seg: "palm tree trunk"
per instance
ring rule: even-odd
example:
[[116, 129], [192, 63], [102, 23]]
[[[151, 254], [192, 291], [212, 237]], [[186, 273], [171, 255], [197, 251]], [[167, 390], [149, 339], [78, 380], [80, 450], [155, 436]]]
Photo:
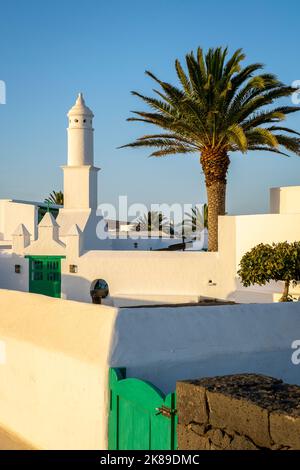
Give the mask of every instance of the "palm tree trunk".
[[208, 212], [208, 251], [218, 251], [218, 216], [226, 214], [225, 213], [226, 183], [222, 183], [217, 181], [209, 186], [207, 186]]
[[279, 301], [281, 302], [285, 302], [289, 301], [289, 291], [290, 281], [288, 280], [286, 280], [284, 286], [284, 288], [282, 296]]
[[226, 187], [226, 177], [228, 168], [230, 161], [226, 151], [212, 148], [210, 149], [204, 149], [201, 153], [200, 163], [201, 163], [205, 176], [208, 204], [208, 251], [218, 251], [218, 215], [225, 215]]

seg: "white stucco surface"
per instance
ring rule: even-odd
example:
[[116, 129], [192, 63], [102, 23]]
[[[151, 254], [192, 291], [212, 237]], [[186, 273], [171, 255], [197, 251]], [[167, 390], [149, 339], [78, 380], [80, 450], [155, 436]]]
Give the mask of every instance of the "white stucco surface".
[[136, 377], [148, 380], [166, 392], [174, 391], [176, 380], [246, 372], [253, 372], [265, 374], [280, 378], [289, 383], [300, 384], [300, 365], [294, 365], [290, 359], [294, 350], [290, 347], [293, 341], [300, 338], [300, 303], [292, 303], [280, 304], [252, 304], [219, 306], [215, 307], [155, 308], [121, 309], [115, 324], [113, 344], [110, 361], [111, 366], [127, 367], [127, 377]]
[[[219, 253], [189, 251], [172, 251], [112, 250], [113, 240], [100, 240], [96, 238], [95, 228], [99, 220], [93, 211], [89, 212], [89, 216], [84, 218], [83, 229], [78, 225], [79, 233], [68, 236], [75, 228], [76, 212], [66, 210], [65, 229], [64, 236], [60, 236], [60, 227], [44, 226], [43, 220], [39, 226], [39, 238], [24, 248], [23, 254], [40, 255], [62, 255], [67, 257], [62, 263], [62, 297], [90, 303], [90, 285], [96, 279], [102, 278], [108, 282], [111, 296], [115, 296], [115, 305], [129, 305], [119, 303], [118, 298], [123, 296], [141, 301], [150, 295], [162, 300], [164, 296], [176, 296], [188, 298], [190, 296], [205, 296], [248, 303], [253, 302], [266, 303], [276, 301], [282, 289], [282, 283], [271, 283], [265, 286], [253, 286], [247, 289], [242, 286], [237, 275], [240, 260], [244, 253], [257, 244], [297, 240], [300, 232], [300, 214], [268, 214], [237, 216], [223, 216], [219, 218]], [[27, 285], [28, 272], [24, 269], [17, 277], [13, 276], [14, 264], [24, 264], [22, 257], [22, 236], [19, 241], [14, 243], [15, 257], [19, 258], [19, 262], [12, 264], [15, 259], [8, 245], [0, 245], [0, 287], [16, 289]], [[78, 266], [77, 273], [71, 274], [68, 269], [70, 264]], [[100, 246], [103, 249], [87, 250], [86, 246]], [[295, 294], [300, 296], [300, 290], [297, 286]], [[57, 220], [58, 226], [61, 221], [59, 216]]]
[[37, 221], [37, 207], [33, 204], [24, 204], [12, 201], [13, 200], [0, 199], [0, 240], [12, 240], [12, 235], [16, 229], [20, 224], [24, 224], [24, 225], [31, 235], [33, 241], [36, 237]]
[[[101, 218], [97, 214], [97, 174], [98, 168], [94, 167], [92, 113], [80, 95], [68, 115], [68, 163], [63, 167], [65, 205], [56, 220], [48, 213], [37, 227], [37, 205], [0, 199], [0, 315], [0, 427], [16, 435], [31, 447], [45, 449], [103, 449], [107, 447], [108, 381], [108, 367], [126, 367], [128, 376], [149, 380], [165, 392], [174, 391], [176, 380], [241, 372], [257, 372], [279, 377], [288, 382], [300, 384], [300, 367], [292, 364], [292, 343], [300, 338], [300, 303], [286, 304], [270, 304], [279, 297], [281, 283], [242, 288], [236, 272], [243, 254], [259, 243], [300, 240], [300, 187], [272, 188], [270, 202], [271, 214], [239, 216], [223, 216], [219, 218], [219, 253], [188, 251], [183, 252], [149, 251], [149, 240], [99, 240], [96, 230]], [[29, 269], [27, 255], [65, 255], [62, 261], [62, 300], [27, 293], [29, 286]], [[132, 308], [134, 304], [196, 302], [201, 296], [233, 300], [241, 305], [211, 307], [203, 306], [186, 307]], [[109, 285], [110, 296], [104, 302], [125, 308], [114, 308], [103, 305], [91, 305], [90, 288], [93, 280], [103, 278]], [[165, 240], [158, 240], [153, 249], [165, 246]], [[70, 273], [70, 264], [77, 267], [75, 273]], [[15, 265], [20, 265], [21, 273], [15, 273]], [[136, 241], [140, 249], [133, 252]]]
[[46, 212], [43, 218], [40, 222], [38, 226], [38, 239], [32, 243], [24, 249], [24, 255], [64, 255], [66, 247], [64, 243], [59, 239], [59, 226], [54, 218], [50, 212]]
[[300, 213], [300, 207], [299, 203], [300, 199], [300, 186], [290, 186], [286, 187], [270, 188], [270, 212], [276, 214], [287, 214]]
[[108, 359], [113, 327], [117, 311], [114, 308], [70, 302], [33, 294], [0, 290], [0, 339], [5, 356], [0, 363], [0, 427], [18, 435], [35, 448], [48, 449], [100, 449], [107, 447], [107, 395]]
[[[0, 288], [28, 292], [29, 288], [29, 264], [27, 259], [17, 254], [12, 253], [11, 250], [0, 250]], [[21, 265], [21, 273], [15, 273], [15, 265]]]
[[86, 106], [82, 93], [79, 93], [75, 103], [69, 111], [68, 114], [69, 121], [68, 130], [68, 165], [70, 166], [93, 165], [94, 154], [93, 143], [93, 130], [92, 120], [94, 116], [92, 111]]
[[33, 294], [0, 290], [0, 428], [7, 430], [32, 447], [46, 449], [103, 449], [107, 447], [107, 422], [109, 399], [107, 379], [109, 367], [127, 367], [127, 376], [148, 380], [166, 392], [174, 390], [176, 380], [243, 372], [257, 372], [279, 377], [288, 382], [300, 384], [300, 367], [292, 364], [292, 342], [300, 339], [300, 303], [206, 307], [127, 308], [118, 310], [113, 308], [46, 297]]
[[162, 294], [135, 294], [134, 296], [129, 294], [121, 294], [115, 293], [112, 298], [109, 297], [102, 300], [103, 305], [104, 304], [112, 305], [116, 307], [127, 307], [139, 305], [140, 306], [145, 305], [178, 304], [197, 303], [201, 300], [201, 296], [197, 295], [189, 294], [184, 295], [168, 294], [170, 295]]
[[[63, 166], [64, 178], [64, 207], [60, 209], [55, 225], [46, 227], [43, 220], [37, 228], [37, 205], [0, 199], [0, 287], [25, 290], [28, 285], [28, 267], [23, 255], [54, 255], [67, 256], [62, 263], [62, 297], [79, 301], [90, 302], [90, 285], [96, 279], [104, 279], [108, 282], [111, 296], [108, 302], [117, 305], [129, 305], [136, 302], [145, 303], [148, 299], [162, 302], [167, 298], [191, 299], [203, 296], [248, 303], [255, 302], [266, 303], [278, 300], [282, 287], [281, 283], [243, 288], [237, 275], [240, 260], [245, 253], [259, 243], [267, 243], [299, 240], [300, 228], [300, 186], [272, 188], [270, 194], [271, 214], [228, 216], [219, 216], [219, 253], [192, 251], [203, 247], [201, 242], [190, 243], [187, 252], [159, 252], [154, 250], [162, 249], [176, 241], [171, 239], [148, 239], [141, 236], [136, 239], [103, 239], [103, 233], [107, 234], [104, 219], [97, 212], [97, 169], [94, 164], [93, 129], [93, 113], [85, 104], [82, 94], [79, 94], [75, 104], [68, 113], [68, 154], [67, 165]], [[31, 239], [16, 230], [21, 224], [31, 235]], [[14, 275], [14, 264], [21, 264], [21, 274]], [[77, 265], [77, 273], [70, 273], [70, 265]], [[300, 286], [294, 292], [297, 298], [300, 294]], [[75, 225], [79, 230], [77, 235], [73, 233]]]
[[236, 263], [238, 264], [243, 254], [256, 245], [260, 243], [265, 243], [285, 241], [292, 242], [299, 240], [300, 234], [300, 213], [296, 214], [267, 214], [234, 216], [236, 231]]
[[86, 210], [90, 208], [97, 209], [97, 173], [99, 169], [90, 165], [83, 165], [81, 166], [63, 166], [64, 178], [64, 209], [66, 210], [70, 209], [75, 210], [80, 214], [80, 210]]
[[[194, 296], [207, 295], [212, 297], [216, 295], [217, 286], [208, 284], [210, 280], [215, 281], [217, 274], [217, 267], [218, 253], [193, 252], [139, 251], [100, 251], [88, 251], [80, 257], [70, 255], [67, 259], [62, 261], [62, 293], [65, 297], [87, 302], [91, 301], [90, 294], [90, 287], [93, 280], [101, 278], [105, 279], [109, 285], [110, 295], [116, 297], [120, 294], [126, 294], [127, 298], [133, 299], [149, 295], [190, 295]], [[69, 264], [74, 264], [78, 266], [78, 272], [74, 275], [69, 273]]]
[[[234, 216], [227, 216], [221, 217], [221, 227], [226, 231], [231, 231], [233, 235], [232, 241], [228, 243], [226, 251], [225, 245], [221, 243], [220, 258], [224, 260], [227, 259], [226, 266], [232, 265], [232, 278], [235, 284], [232, 288], [232, 290], [228, 289], [227, 297], [238, 302], [272, 302], [279, 297], [273, 294], [281, 293], [283, 288], [281, 281], [277, 283], [271, 282], [263, 286], [256, 285], [246, 288], [242, 286], [238, 277], [237, 272], [241, 258], [248, 251], [259, 243], [275, 243], [283, 241], [293, 242], [299, 240], [300, 228], [300, 213], [296, 214], [285, 214], [265, 214]], [[220, 277], [224, 276], [225, 284], [229, 286], [228, 281], [222, 272]], [[225, 233], [220, 234], [221, 240]]]
[[[180, 296], [205, 296], [248, 303], [252, 302], [269, 303], [276, 300], [282, 289], [282, 283], [271, 283], [265, 286], [253, 286], [245, 289], [241, 284], [237, 275], [240, 261], [243, 254], [259, 243], [269, 243], [283, 241], [297, 241], [300, 231], [300, 214], [259, 214], [261, 215], [225, 216], [219, 218], [219, 253], [185, 251], [179, 252], [96, 250], [84, 251], [80, 257], [75, 251], [69, 251], [67, 258], [62, 264], [62, 293], [67, 298], [83, 301], [90, 301], [89, 289], [93, 280], [103, 278], [108, 282], [111, 296], [115, 297], [116, 305], [127, 305], [119, 302], [119, 296], [123, 295], [134, 300], [145, 298], [150, 295], [162, 298], [167, 295]], [[74, 275], [69, 274], [69, 264], [74, 264], [78, 266], [78, 272]], [[297, 287], [294, 293], [300, 292]]]

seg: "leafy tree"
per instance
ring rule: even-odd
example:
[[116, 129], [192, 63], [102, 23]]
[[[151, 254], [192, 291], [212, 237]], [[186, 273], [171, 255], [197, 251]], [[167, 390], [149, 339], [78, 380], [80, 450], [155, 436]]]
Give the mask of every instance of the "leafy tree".
[[276, 244], [259, 244], [253, 248], [243, 256], [240, 262], [240, 268], [237, 273], [241, 278], [242, 284], [246, 287], [255, 284], [264, 285], [272, 280], [275, 281], [284, 281], [284, 288], [282, 296], [280, 300], [282, 302], [293, 300], [289, 294], [290, 283], [295, 284], [300, 280], [300, 242], [295, 242], [291, 243], [285, 242], [281, 242]]
[[246, 57], [240, 48], [229, 58], [227, 48], [211, 48], [204, 56], [202, 49], [198, 48], [196, 55], [192, 52], [186, 55], [186, 72], [178, 60], [174, 62], [179, 82], [179, 87], [161, 80], [149, 71], [145, 72], [161, 88], [154, 91], [156, 97], [145, 96], [135, 91], [133, 93], [150, 107], [151, 111], [132, 111], [136, 115], [127, 120], [152, 124], [162, 129], [163, 133], [145, 135], [122, 147], [156, 147], [151, 156], [158, 157], [174, 154], [200, 153], [200, 161], [205, 177], [208, 201], [209, 251], [218, 251], [218, 215], [224, 215], [227, 174], [230, 162], [229, 153], [237, 151], [244, 153], [251, 150], [286, 155], [285, 150], [300, 155], [299, 133], [279, 123], [289, 114], [299, 110], [298, 106], [287, 106], [271, 107], [280, 97], [288, 97], [296, 90], [292, 87], [284, 85], [274, 74], [258, 72], [264, 67], [259, 62], [242, 67], [242, 62]]
[[57, 191], [59, 192], [53, 191], [45, 200], [44, 202], [46, 203], [59, 205], [63, 205], [64, 203], [64, 195], [62, 191]]

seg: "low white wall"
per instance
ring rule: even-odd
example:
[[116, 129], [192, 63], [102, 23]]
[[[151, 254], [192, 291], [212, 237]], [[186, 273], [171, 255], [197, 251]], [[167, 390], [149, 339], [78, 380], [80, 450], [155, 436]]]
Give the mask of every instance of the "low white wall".
[[249, 304], [211, 307], [153, 308], [121, 309], [115, 324], [113, 345], [110, 361], [111, 365], [117, 367], [127, 367], [127, 377], [137, 377], [151, 382], [166, 392], [174, 391], [177, 380], [209, 376], [248, 372], [260, 373], [280, 378], [289, 383], [300, 384], [300, 367], [293, 364], [290, 357], [294, 351], [291, 347], [292, 342], [300, 338], [300, 303], [279, 304]]
[[[183, 295], [216, 295], [216, 286], [209, 286], [209, 280], [215, 281], [217, 274], [218, 253], [196, 252], [147, 252], [139, 251], [135, 252], [129, 251], [90, 251], [79, 258], [68, 256], [66, 260], [62, 260], [62, 295], [76, 300], [90, 302], [90, 287], [93, 280], [102, 278], [107, 281], [112, 296], [116, 297], [120, 294], [132, 295], [132, 299], [135, 299], [135, 295], [159, 294], [166, 295], [170, 294]], [[69, 274], [69, 264], [74, 264], [78, 266], [78, 272], [74, 274]]]
[[174, 390], [176, 380], [241, 372], [257, 372], [279, 377], [288, 382], [300, 384], [300, 366], [291, 364], [292, 342], [300, 338], [300, 303], [264, 305], [243, 305], [208, 307], [115, 309], [98, 305], [91, 305], [25, 293], [0, 290], [0, 427], [8, 430], [31, 447], [45, 449], [102, 449], [107, 447], [107, 419], [109, 399], [108, 388], [108, 367], [127, 367], [127, 377], [133, 376], [150, 381], [166, 392]]
[[48, 449], [105, 449], [107, 445], [107, 416], [108, 390], [107, 385], [109, 348], [117, 310], [109, 307], [84, 304], [32, 294], [0, 290], [0, 426], [14, 433], [35, 448]]

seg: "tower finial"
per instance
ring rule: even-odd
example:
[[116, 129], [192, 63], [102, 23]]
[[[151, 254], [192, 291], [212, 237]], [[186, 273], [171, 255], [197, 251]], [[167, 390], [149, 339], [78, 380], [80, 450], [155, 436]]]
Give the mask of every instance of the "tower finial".
[[93, 117], [93, 114], [91, 110], [86, 106], [85, 101], [83, 97], [83, 93], [81, 92], [79, 92], [74, 106], [70, 109], [68, 115], [69, 117], [73, 115], [73, 116], [78, 115], [85, 115], [91, 117]]
[[76, 102], [76, 105], [85, 105], [85, 101], [83, 97], [83, 93], [81, 92], [79, 92], [78, 95]]

